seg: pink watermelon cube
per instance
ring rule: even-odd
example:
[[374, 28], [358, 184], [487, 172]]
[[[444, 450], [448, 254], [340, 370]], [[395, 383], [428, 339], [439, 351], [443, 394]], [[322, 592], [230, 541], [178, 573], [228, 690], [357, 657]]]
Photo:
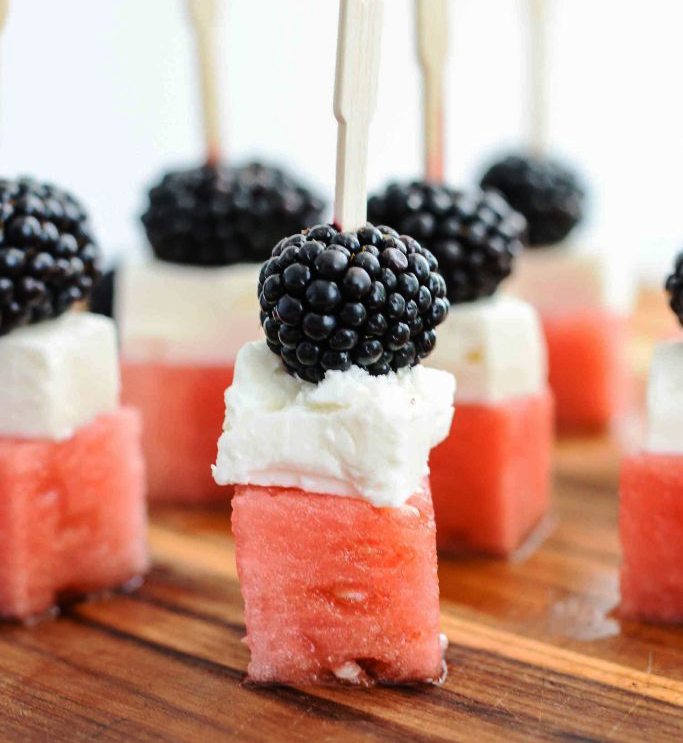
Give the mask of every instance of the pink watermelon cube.
[[343, 682], [359, 685], [437, 682], [445, 675], [439, 628], [439, 597], [433, 511], [429, 491], [416, 494], [401, 508], [377, 508], [362, 499], [311, 493], [302, 490], [238, 485], [233, 500], [232, 522], [237, 551], [237, 565], [245, 603], [246, 641], [252, 653], [247, 673], [252, 681], [266, 683], [312, 684]]
[[623, 556], [621, 571], [621, 613], [625, 618], [649, 620], [659, 622], [683, 622], [683, 455], [642, 453], [624, 459], [622, 464], [620, 482], [620, 533]]
[[123, 362], [122, 367], [122, 399], [125, 404], [135, 407], [141, 412], [143, 423], [143, 447], [146, 458], [149, 500], [184, 503], [215, 501], [224, 501], [232, 492], [216, 485], [211, 474], [211, 466], [216, 456], [216, 441], [222, 429], [225, 414], [224, 391], [232, 382], [233, 366], [201, 366]]
[[625, 318], [609, 310], [593, 307], [589, 309], [578, 309], [562, 313], [542, 313], [542, 321], [548, 348], [549, 381], [555, 397], [557, 428], [563, 432], [604, 432], [615, 419], [624, 412], [627, 403], [628, 387], [625, 352], [627, 330]]
[[538, 395], [512, 398], [504, 402], [489, 404], [461, 403], [457, 405], [449, 437], [433, 450], [430, 462], [430, 476], [437, 527], [437, 543], [439, 550], [448, 553], [471, 551], [505, 557], [518, 548], [549, 509], [553, 418], [552, 394], [547, 391]]
[[65, 441], [0, 438], [0, 618], [26, 619], [45, 613], [65, 597], [75, 597], [121, 586], [144, 573], [147, 567], [144, 467], [141, 451], [139, 418], [133, 410], [121, 409], [115, 413], [102, 415]]

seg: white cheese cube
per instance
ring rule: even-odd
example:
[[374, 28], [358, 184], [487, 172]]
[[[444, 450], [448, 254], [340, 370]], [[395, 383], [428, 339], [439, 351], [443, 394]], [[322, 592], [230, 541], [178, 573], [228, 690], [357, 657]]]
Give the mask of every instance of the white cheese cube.
[[504, 291], [531, 303], [543, 313], [564, 312], [570, 310], [598, 307], [610, 310], [625, 317], [632, 311], [635, 298], [635, 284], [632, 267], [626, 263], [623, 255], [617, 257], [610, 254], [581, 251], [570, 245], [526, 249], [517, 259], [513, 275], [504, 285]]
[[424, 363], [452, 372], [456, 376], [458, 388], [458, 402], [495, 403], [512, 397], [534, 395], [544, 390], [547, 384], [547, 366], [545, 342], [537, 313], [531, 305], [518, 299], [501, 295], [472, 302], [451, 306], [447, 320], [436, 329], [437, 337], [436, 348]]
[[119, 396], [119, 374], [115, 327], [110, 319], [87, 313], [70, 312], [59, 318], [18, 329], [0, 338], [0, 436], [62, 440], [71, 437], [78, 428], [89, 423], [101, 414], [112, 412], [117, 408]]
[[646, 446], [647, 451], [662, 453], [683, 453], [683, 341], [671, 341], [658, 344], [655, 349], [650, 370], [647, 394], [647, 410], [648, 424]]
[[263, 337], [259, 319], [259, 305], [257, 295], [259, 264], [242, 264], [224, 267], [202, 267], [174, 264], [157, 260], [130, 262], [122, 266], [116, 280], [115, 313], [119, 327], [122, 357], [128, 361], [207, 365], [233, 363], [239, 348], [247, 342]]

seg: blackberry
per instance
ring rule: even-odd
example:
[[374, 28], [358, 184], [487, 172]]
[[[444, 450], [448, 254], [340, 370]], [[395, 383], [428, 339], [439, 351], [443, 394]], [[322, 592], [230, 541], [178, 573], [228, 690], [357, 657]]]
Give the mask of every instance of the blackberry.
[[665, 284], [665, 288], [669, 296], [669, 305], [678, 318], [679, 322], [683, 325], [683, 251], [678, 254], [675, 260], [674, 270], [667, 278]]
[[59, 316], [76, 302], [87, 299], [95, 282], [99, 276], [98, 264], [99, 256], [84, 209], [71, 194], [52, 185], [40, 183], [30, 178], [21, 178], [17, 180], [0, 179], [0, 335], [7, 334], [16, 327]]
[[501, 281], [510, 274], [514, 257], [522, 248], [521, 236], [524, 230], [524, 219], [510, 208], [503, 198], [492, 192], [475, 191], [470, 193], [456, 191], [446, 186], [415, 181], [407, 184], [390, 184], [383, 193], [373, 196], [367, 205], [370, 220], [394, 224], [400, 231], [410, 233], [437, 258], [440, 271], [446, 282], [448, 298], [452, 304], [467, 302], [492, 295]]
[[557, 162], [548, 158], [531, 156], [524, 157], [512, 155], [494, 164], [488, 169], [481, 180], [481, 187], [487, 190], [492, 189], [501, 193], [512, 207], [523, 215], [527, 221], [529, 247], [552, 245], [563, 240], [582, 218], [584, 213], [584, 191], [575, 174]]
[[354, 364], [376, 376], [414, 365], [431, 352], [436, 342], [435, 327], [445, 319], [448, 311], [445, 282], [438, 272], [438, 263], [433, 255], [412, 238], [387, 227], [368, 224], [355, 232], [341, 232], [332, 226], [321, 224], [281, 240], [272, 251], [272, 256], [261, 268], [258, 291], [261, 308], [261, 320], [270, 350], [280, 356], [289, 372], [314, 383], [321, 381], [327, 370], [346, 370]]
[[90, 311], [110, 318], [114, 317], [113, 309], [116, 273], [115, 269], [111, 269], [102, 275], [100, 279], [94, 284], [90, 297], [89, 306]]
[[282, 170], [256, 163], [236, 168], [209, 165], [165, 174], [160, 183], [150, 190], [148, 207], [142, 219], [150, 243], [158, 259], [178, 263], [200, 265], [226, 265], [239, 262], [260, 262], [268, 259], [272, 247], [282, 234], [296, 231], [320, 219], [324, 203]]

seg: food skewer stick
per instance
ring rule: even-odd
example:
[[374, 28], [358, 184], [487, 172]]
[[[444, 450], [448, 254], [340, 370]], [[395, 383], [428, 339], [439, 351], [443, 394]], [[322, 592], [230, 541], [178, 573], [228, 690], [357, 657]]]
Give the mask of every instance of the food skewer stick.
[[340, 0], [334, 103], [334, 114], [338, 124], [335, 205], [335, 221], [344, 231], [357, 229], [365, 224], [367, 216], [367, 166], [369, 125], [376, 107], [381, 38], [383, 0]]
[[547, 50], [548, 14], [547, 0], [529, 0], [530, 50], [529, 60], [530, 66], [530, 113], [529, 132], [531, 151], [538, 155], [545, 154], [547, 146], [549, 87]]
[[0, 0], [0, 32], [4, 27], [7, 16], [9, 4], [9, 0]]
[[444, 145], [445, 95], [445, 67], [448, 50], [448, 0], [415, 0], [417, 51], [422, 74], [423, 98], [424, 175], [427, 181], [441, 183], [444, 178], [445, 150]]
[[215, 165], [221, 160], [221, 142], [217, 74], [217, 48], [216, 37], [217, 21], [220, 10], [220, 0], [186, 0], [188, 13], [193, 28], [196, 46], [200, 80], [202, 110], [207, 164]]

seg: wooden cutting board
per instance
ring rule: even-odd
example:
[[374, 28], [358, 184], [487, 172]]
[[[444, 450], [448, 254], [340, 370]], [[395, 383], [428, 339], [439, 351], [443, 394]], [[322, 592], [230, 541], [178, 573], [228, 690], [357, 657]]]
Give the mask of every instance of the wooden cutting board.
[[228, 530], [228, 509], [153, 508], [150, 536], [155, 567], [138, 592], [79, 605], [56, 620], [30, 628], [0, 626], [0, 741], [287, 741], [536, 741], [683, 741], [683, 629], [621, 621], [618, 616], [617, 451], [615, 444], [599, 439], [566, 441], [557, 446], [554, 514], [557, 522], [538, 551], [508, 562], [481, 559], [443, 560], [440, 566], [443, 629], [451, 642], [447, 654], [449, 677], [441, 688], [355, 690], [351, 689], [255, 688], [242, 684], [249, 653], [241, 640], [244, 633], [242, 604], [235, 572], [234, 546]]

